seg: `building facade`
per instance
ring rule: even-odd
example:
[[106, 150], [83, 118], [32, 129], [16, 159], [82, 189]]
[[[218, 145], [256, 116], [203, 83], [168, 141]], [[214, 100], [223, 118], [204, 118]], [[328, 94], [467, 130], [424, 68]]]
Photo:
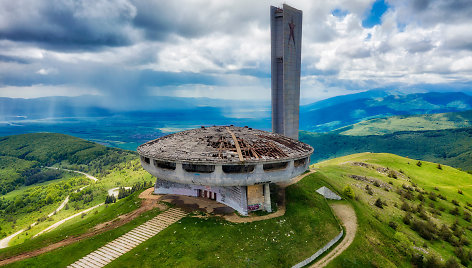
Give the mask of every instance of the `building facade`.
[[270, 183], [286, 182], [304, 172], [308, 167], [313, 148], [306, 144], [282, 135], [246, 127], [224, 126], [214, 126], [189, 130], [171, 134], [143, 144], [138, 147], [138, 151], [143, 168], [157, 178], [154, 193], [159, 194], [174, 194], [207, 198], [215, 200], [231, 207], [243, 215], [247, 215], [249, 211], [263, 210], [271, 212]]
[[271, 71], [272, 105], [272, 124], [273, 132], [278, 133], [298, 140], [299, 120], [300, 84], [301, 54], [302, 18], [302, 11], [296, 9], [284, 4], [282, 9], [277, 7], [271, 6], [270, 10], [271, 32]]

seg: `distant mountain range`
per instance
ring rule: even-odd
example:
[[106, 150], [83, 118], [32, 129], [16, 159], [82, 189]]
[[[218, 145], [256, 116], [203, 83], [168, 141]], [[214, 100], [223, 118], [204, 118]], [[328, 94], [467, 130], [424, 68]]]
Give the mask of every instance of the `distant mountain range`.
[[454, 92], [440, 93], [436, 92], [401, 95], [388, 95], [384, 93], [376, 91], [372, 94], [362, 93], [333, 98], [300, 107], [300, 129], [315, 132], [326, 132], [370, 119], [398, 115], [427, 114], [452, 112], [463, 111], [472, 109], [472, 96], [466, 94], [461, 92]]
[[337, 133], [343, 135], [359, 136], [380, 135], [390, 134], [401, 131], [414, 131], [437, 130], [472, 127], [472, 110], [461, 112], [442, 113], [434, 114], [410, 115], [395, 116], [371, 119], [364, 121], [332, 131], [332, 133]]
[[[145, 116], [163, 121], [173, 120], [182, 122], [204, 119], [203, 124], [220, 124], [226, 120], [230, 124], [240, 123], [263, 129], [270, 129], [270, 117], [271, 110], [269, 101], [255, 101], [223, 100], [203, 98], [156, 97], [149, 97], [142, 101], [125, 107], [118, 104], [109, 103], [110, 100], [102, 96], [81, 96], [79, 97], [49, 97], [32, 99], [0, 98], [0, 121], [7, 122], [24, 121], [24, 119], [34, 119], [68, 117], [109, 117], [118, 115], [128, 119]], [[305, 105], [300, 106], [300, 129], [315, 132], [326, 132], [351, 125], [368, 119], [385, 117], [397, 115], [428, 114], [464, 111], [472, 109], [472, 96], [459, 92], [436, 93], [437, 92], [402, 95], [392, 95], [384, 91], [374, 90], [360, 93], [335, 97]]]
[[[382, 91], [369, 91], [361, 93], [332, 98], [306, 105], [300, 107], [300, 128], [311, 132], [301, 132], [300, 139], [312, 145], [315, 149], [312, 159], [317, 161], [364, 151], [387, 152], [438, 162], [472, 170], [472, 164], [467, 159], [472, 148], [469, 141], [472, 137], [466, 128], [472, 128], [472, 110], [472, 97], [461, 92], [439, 93], [426, 93], [403, 95], [390, 95]], [[242, 126], [246, 125], [266, 130], [271, 130], [270, 111], [270, 104], [266, 102], [248, 102], [195, 98], [150, 97], [142, 106], [131, 109], [109, 108], [104, 102], [103, 97], [92, 96], [80, 97], [55, 97], [32, 99], [18, 99], [0, 98], [0, 136], [24, 133], [41, 132], [52, 132], [68, 134], [110, 146], [133, 150], [141, 143], [170, 133], [204, 125], [217, 125], [232, 124]]]

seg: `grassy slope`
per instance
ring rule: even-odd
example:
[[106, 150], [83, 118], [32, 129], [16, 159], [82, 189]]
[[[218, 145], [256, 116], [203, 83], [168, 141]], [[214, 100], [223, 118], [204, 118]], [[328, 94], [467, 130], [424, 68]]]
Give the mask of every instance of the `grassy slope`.
[[[403, 184], [411, 186], [417, 184], [420, 191], [433, 192], [447, 196], [447, 201], [439, 199], [435, 201], [431, 200], [426, 196], [424, 207], [429, 218], [439, 227], [443, 224], [451, 226], [456, 219], [464, 231], [464, 235], [470, 242], [472, 238], [472, 232], [467, 229], [470, 225], [463, 217], [463, 212], [470, 209], [465, 208], [467, 202], [472, 203], [472, 175], [466, 173], [444, 165], [440, 171], [435, 163], [423, 162], [421, 167], [417, 166], [415, 160], [405, 158], [390, 154], [382, 154], [362, 153], [325, 161], [312, 166], [319, 171], [314, 174], [321, 180], [330, 184], [340, 193], [348, 183], [354, 190], [355, 194], [359, 197], [359, 201], [350, 200], [356, 211], [359, 222], [358, 233], [352, 246], [333, 262], [329, 267], [408, 266], [407, 255], [418, 251], [411, 248], [406, 251], [400, 249], [403, 245], [396, 240], [395, 236], [396, 232], [404, 234], [411, 241], [410, 248], [415, 243], [417, 247], [439, 255], [445, 260], [452, 256], [454, 248], [449, 243], [439, 240], [425, 240], [401, 221], [405, 212], [401, 210], [402, 199], [395, 189], [402, 188]], [[373, 178], [388, 185], [391, 181], [394, 190], [388, 191], [369, 183], [349, 178], [352, 174]], [[397, 172], [401, 170], [404, 174], [395, 179], [389, 177], [377, 171], [376, 167], [384, 167]], [[453, 216], [448, 212], [455, 207], [451, 202], [452, 198], [460, 202], [460, 216]], [[441, 207], [445, 209], [440, 216], [433, 216], [430, 211], [431, 203], [437, 210]], [[374, 202], [379, 197], [388, 204], [382, 209], [374, 206]], [[419, 192], [413, 191], [415, 201], [408, 201], [411, 205], [416, 207], [421, 202], [416, 198]], [[375, 168], [353, 165], [352, 162], [363, 162], [374, 166]], [[373, 196], [369, 195], [365, 189], [367, 183], [373, 189]], [[388, 226], [390, 220], [398, 224], [397, 231]], [[459, 188], [464, 194], [458, 193]], [[413, 213], [414, 217], [419, 217]]]
[[350, 126], [344, 127], [334, 131], [335, 132], [344, 135], [361, 136], [389, 134], [400, 131], [411, 131], [434, 130], [450, 129], [468, 127], [472, 127], [472, 111], [467, 111], [465, 112], [431, 114], [419, 115], [395, 116], [383, 118], [379, 118], [363, 121]]
[[56, 162], [69, 157], [80, 151], [96, 147], [100, 145], [67, 135], [52, 133], [35, 133], [33, 134], [28, 134], [8, 136], [0, 138], [0, 154], [16, 157], [22, 159], [39, 161], [42, 164], [47, 164]]
[[37, 173], [37, 168], [41, 166], [49, 166], [60, 163], [72, 168], [72, 169], [84, 171], [96, 175], [104, 174], [116, 164], [128, 161], [136, 158], [136, 153], [113, 148], [109, 148], [102, 145], [67, 135], [54, 133], [35, 133], [31, 134], [26, 134], [0, 137], [0, 194], [5, 194], [26, 183], [26, 179]]
[[[171, 226], [113, 262], [111, 267], [126, 267], [135, 266], [139, 263], [140, 267], [168, 266], [173, 267], [197, 267], [201, 266], [214, 267], [286, 267], [294, 264], [309, 256], [339, 233], [339, 227], [327, 204], [314, 190], [325, 184], [312, 175], [287, 189], [288, 206], [286, 214], [281, 217], [260, 222], [237, 224], [230, 223], [216, 217], [204, 218], [184, 218], [178, 223]], [[50, 263], [59, 266], [65, 266], [103, 245], [130, 228], [121, 227], [102, 235], [82, 242], [83, 247], [72, 245], [32, 259], [19, 262], [8, 267], [22, 267], [34, 264], [38, 267], [50, 267]]]
[[315, 151], [312, 157], [312, 161], [315, 162], [356, 153], [367, 152], [386, 152], [408, 157], [445, 164], [466, 170], [472, 170], [472, 128], [460, 128], [456, 129], [429, 131], [398, 132], [379, 136], [353, 136], [341, 135], [334, 133], [314, 133], [303, 131], [300, 132], [300, 140], [309, 144], [314, 147]]
[[[138, 197], [139, 193], [137, 192], [111, 206], [103, 206], [98, 209], [99, 213], [90, 213], [83, 218], [79, 217], [72, 221], [62, 225], [53, 231], [46, 233], [34, 239], [28, 240], [22, 244], [3, 249], [0, 249], [0, 259], [4, 259], [16, 255], [20, 253], [37, 249], [62, 240], [68, 237], [82, 234], [100, 223], [112, 220], [121, 215], [132, 211], [138, 208], [141, 202]], [[86, 240], [90, 242], [96, 239], [92, 238]], [[24, 263], [30, 263], [27, 259]], [[28, 266], [27, 264], [22, 267]], [[19, 262], [20, 265], [23, 262]], [[46, 266], [46, 263], [42, 264]]]
[[[137, 182], [152, 181], [152, 176], [140, 167], [139, 161], [134, 153], [118, 149], [110, 148], [67, 135], [48, 133], [38, 133], [3, 137], [0, 138], [0, 183], [10, 183], [19, 177], [24, 171], [39, 165], [51, 165], [89, 172], [98, 177], [99, 181], [95, 183], [79, 174], [68, 172], [62, 172], [62, 178], [23, 187], [17, 180], [16, 189], [4, 195], [0, 195], [0, 239], [28, 226], [40, 218], [54, 211], [67, 196], [80, 187], [91, 184], [84, 190], [92, 190], [93, 200], [89, 202], [70, 200], [68, 207], [45, 221], [17, 236], [11, 241], [10, 245], [17, 245], [29, 240], [32, 236], [53, 223], [94, 205], [104, 202], [108, 189], [121, 186], [131, 186]], [[44, 203], [48, 194], [53, 197], [53, 203]], [[77, 221], [79, 217], [70, 222]]]
[[[140, 166], [139, 160], [135, 159], [127, 163], [123, 163], [111, 170], [109, 174], [103, 177], [99, 177], [99, 181], [94, 183], [82, 176], [81, 180], [87, 183], [84, 185], [91, 184], [85, 189], [91, 189], [94, 195], [94, 199], [90, 202], [84, 204], [82, 201], [69, 201], [69, 209], [64, 209], [52, 217], [52, 221], [46, 221], [39, 224], [26, 232], [24, 232], [15, 238], [10, 244], [16, 245], [28, 240], [35, 234], [56, 222], [82, 210], [104, 202], [107, 194], [107, 190], [113, 188], [121, 186], [131, 186], [138, 182], [148, 182], [153, 180], [152, 176], [143, 170]], [[39, 211], [25, 213], [21, 212], [14, 214], [16, 221], [12, 229], [12, 224], [2, 219], [0, 221], [0, 226], [7, 235], [15, 232], [26, 227], [35, 221], [40, 217], [48, 214], [56, 209], [68, 193], [69, 195], [76, 187], [62, 194], [62, 198], [58, 198], [53, 204], [45, 206]], [[7, 198], [15, 198], [20, 195], [44, 189], [43, 191], [51, 191], [47, 190], [58, 186], [69, 180], [59, 180], [61, 181], [47, 183], [43, 185], [26, 187], [18, 192], [14, 192], [7, 194]], [[66, 226], [71, 223], [67, 222], [63, 225]], [[81, 218], [77, 217], [73, 222]], [[72, 177], [70, 180], [76, 177]]]

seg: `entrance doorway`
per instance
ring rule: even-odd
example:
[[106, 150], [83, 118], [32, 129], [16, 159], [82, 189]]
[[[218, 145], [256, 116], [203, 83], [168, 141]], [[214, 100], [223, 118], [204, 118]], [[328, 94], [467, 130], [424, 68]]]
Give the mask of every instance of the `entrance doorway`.
[[206, 199], [216, 200], [217, 194], [213, 192], [207, 190], [203, 190], [199, 189], [197, 190], [197, 194], [199, 197], [208, 198]]

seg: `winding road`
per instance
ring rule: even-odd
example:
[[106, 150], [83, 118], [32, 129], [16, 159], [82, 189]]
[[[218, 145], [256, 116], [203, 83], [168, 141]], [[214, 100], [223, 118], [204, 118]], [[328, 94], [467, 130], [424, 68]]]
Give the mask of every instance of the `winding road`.
[[79, 171], [67, 169], [54, 167], [46, 167], [44, 168], [53, 169], [67, 171], [76, 173], [84, 175], [88, 178], [94, 181], [95, 182], [99, 180], [95, 177], [89, 174]]
[[[102, 203], [86, 210], [73, 215], [54, 224], [50, 226], [44, 230], [33, 236], [33, 238], [45, 232], [47, 232], [56, 228], [63, 223], [73, 218], [89, 211], [104, 204]], [[22, 229], [0, 240], [0, 249], [8, 247], [11, 240], [18, 235], [26, 229]], [[97, 178], [89, 174], [83, 172], [66, 169], [54, 167], [46, 167], [44, 168], [53, 169], [67, 171], [76, 173], [84, 175], [88, 178], [95, 182], [99, 180]], [[69, 200], [69, 194], [65, 199], [60, 205], [57, 209], [47, 215], [48, 218], [54, 215], [65, 207]], [[29, 227], [31, 228], [38, 224], [38, 222], [33, 222]], [[88, 185], [77, 190], [80, 191], [87, 187]]]
[[331, 206], [339, 220], [341, 221], [345, 228], [346, 235], [340, 243], [326, 255], [322, 258], [309, 267], [311, 268], [320, 267], [324, 267], [335, 258], [341, 254], [345, 250], [350, 246], [354, 239], [357, 231], [357, 218], [354, 210], [351, 205], [345, 204], [331, 204]]

